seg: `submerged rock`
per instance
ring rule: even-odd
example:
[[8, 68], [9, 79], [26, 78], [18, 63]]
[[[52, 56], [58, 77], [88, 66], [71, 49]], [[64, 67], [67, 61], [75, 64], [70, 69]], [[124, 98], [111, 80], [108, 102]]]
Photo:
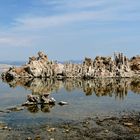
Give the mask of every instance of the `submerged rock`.
[[3, 122], [0, 122], [0, 130], [4, 129], [4, 128], [8, 126]]
[[64, 105], [68, 105], [68, 102], [62, 101], [61, 100], [58, 104], [62, 106]]
[[32, 140], [32, 138], [31, 137], [27, 137], [26, 140]]
[[133, 123], [129, 122], [124, 122], [123, 124], [126, 126], [133, 126]]
[[7, 109], [7, 110], [14, 111], [19, 111], [24, 110], [24, 107], [20, 107], [22, 106], [18, 107], [12, 107]]

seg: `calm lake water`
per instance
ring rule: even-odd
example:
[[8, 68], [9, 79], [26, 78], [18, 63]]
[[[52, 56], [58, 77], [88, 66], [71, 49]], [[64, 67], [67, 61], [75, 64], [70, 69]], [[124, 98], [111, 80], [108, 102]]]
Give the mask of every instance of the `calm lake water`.
[[[25, 102], [28, 94], [40, 95], [44, 93], [50, 93], [50, 97], [56, 98], [56, 106], [47, 106], [49, 105], [44, 106], [38, 105], [39, 106], [32, 105], [34, 106], [27, 107], [23, 110], [16, 112], [4, 113], [0, 112], [0, 121], [5, 122], [9, 126], [13, 128], [24, 129], [40, 126], [45, 123], [54, 123], [66, 121], [83, 119], [87, 117], [93, 117], [97, 115], [101, 115], [116, 114], [123, 111], [129, 111], [127, 112], [136, 111], [140, 111], [140, 80], [136, 79], [135, 80], [129, 79], [99, 79], [86, 81], [78, 80], [73, 80], [71, 79], [63, 81], [44, 79], [37, 79], [29, 80], [25, 79], [18, 81], [14, 81], [7, 83], [3, 82], [0, 78], [0, 110], [4, 110], [11, 107], [15, 106], [19, 106]], [[65, 101], [70, 104], [63, 106], [58, 105], [58, 101]]]

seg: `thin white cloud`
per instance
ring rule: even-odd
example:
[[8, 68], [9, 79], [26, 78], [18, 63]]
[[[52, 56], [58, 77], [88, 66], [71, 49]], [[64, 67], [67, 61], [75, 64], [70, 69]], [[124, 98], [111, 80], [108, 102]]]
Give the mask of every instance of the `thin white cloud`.
[[8, 36], [6, 37], [0, 37], [0, 46], [4, 47], [2, 46], [6, 47], [4, 46], [12, 46], [19, 47], [32, 45], [33, 41], [31, 38], [25, 38], [27, 37], [22, 38], [24, 37], [19, 37], [15, 36], [15, 37]]
[[106, 2], [103, 0], [97, 0], [95, 1], [90, 1], [84, 2], [86, 1], [79, 1], [81, 2], [77, 1], [73, 1], [71, 4], [67, 4], [66, 6], [72, 8], [84, 8], [82, 9], [92, 7], [101, 6], [105, 4]]
[[[81, 22], [79, 23], [90, 21], [96, 22], [117, 21], [139, 21], [140, 19], [139, 14], [133, 13], [128, 14], [122, 13], [122, 15], [118, 14], [114, 9], [114, 13], [112, 8], [108, 9], [100, 12], [91, 11], [79, 12], [70, 14], [66, 14], [54, 16], [47, 16], [41, 17], [43, 16], [33, 17], [28, 17], [20, 18], [16, 19], [16, 23], [14, 27], [13, 26], [13, 30], [38, 30], [45, 29], [53, 27], [60, 27], [65, 25], [69, 25], [73, 24], [77, 22]], [[112, 9], [112, 12], [111, 10]]]
[[93, 0], [95, 1], [91, 0], [85, 0], [87, 1], [83, 0], [69, 0], [71, 1], [63, 0], [49, 0], [51, 1], [45, 0], [41, 0], [41, 2], [42, 4], [54, 6], [56, 8], [85, 8], [89, 7], [102, 5], [102, 4], [110, 2], [111, 1], [97, 0]]
[[59, 1], [61, 0], [54, 0], [50, 1], [46, 0], [41, 0], [42, 3], [48, 5], [52, 5], [56, 8], [62, 9], [73, 8], [71, 9], [76, 8], [86, 8], [98, 6], [102, 6], [103, 4], [107, 3], [107, 1], [101, 0], [93, 0], [95, 1], [91, 0], [85, 0], [87, 1], [83, 0], [73, 0], [67, 1], [63, 0]]
[[[69, 26], [70, 25], [74, 26], [79, 24], [80, 26], [83, 22], [87, 22], [90, 21], [104, 23], [104, 22], [121, 21], [135, 21], [140, 20], [139, 14], [137, 13], [132, 13], [128, 14], [124, 12], [121, 15], [119, 11], [123, 11], [131, 9], [131, 5], [134, 9], [136, 5], [136, 3], [131, 4], [130, 0], [128, 4], [125, 4], [125, 2], [118, 1], [117, 5], [112, 6], [112, 4], [110, 5], [107, 4], [106, 7], [104, 4], [106, 3], [102, 0], [97, 0], [93, 2], [94, 1], [88, 0], [86, 1], [82, 0], [74, 3], [74, 1], [70, 3], [69, 1], [63, 1], [63, 0], [59, 3], [60, 2], [55, 0], [51, 3], [55, 5], [55, 4], [61, 4], [57, 6], [61, 6], [62, 2], [63, 4], [63, 8], [73, 7], [78, 8], [84, 8], [92, 6], [97, 6], [101, 5], [102, 9], [94, 11], [94, 9], [89, 11], [88, 10], [76, 11], [71, 11], [68, 13], [64, 13], [64, 12], [58, 15], [57, 14], [48, 16], [42, 16], [37, 15], [37, 16], [25, 14], [26, 15], [16, 18], [15, 21], [14, 26], [8, 31], [7, 32], [7, 36], [5, 37], [0, 38], [0, 44], [8, 45], [13, 46], [11, 45], [22, 46], [26, 45], [30, 46], [34, 44], [34, 42], [38, 42], [42, 37], [41, 33], [42, 34], [45, 34], [45, 38], [47, 33], [43, 33], [48, 29], [52, 29], [57, 28], [63, 29], [65, 25]], [[97, 31], [94, 27], [91, 29], [88, 28], [86, 33], [89, 34], [90, 30], [92, 30], [96, 34], [104, 32], [112, 32], [119, 29], [116, 29], [107, 27], [107, 29], [99, 29], [98, 27]], [[36, 31], [34, 32], [39, 33], [37, 37], [33, 38], [34, 34], [30, 31]], [[46, 38], [42, 39], [45, 43]], [[79, 32], [78, 30], [77, 35], [78, 37]], [[20, 37], [19, 34], [23, 34]], [[75, 35], [75, 31], [70, 31], [74, 32]], [[11, 34], [14, 33], [14, 36]], [[53, 32], [57, 33], [53, 30]], [[45, 0], [43, 1], [46, 2]], [[128, 30], [127, 28], [126, 31]], [[37, 39], [34, 38], [39, 38]]]
[[93, 12], [81, 12], [79, 13], [69, 14], [54, 16], [38, 17], [34, 17], [20, 18], [16, 20], [16, 25], [15, 29], [39, 29], [52, 27], [57, 26], [61, 26], [67, 24], [71, 24], [69, 23], [75, 22], [89, 20], [98, 18], [100, 16], [99, 13]]

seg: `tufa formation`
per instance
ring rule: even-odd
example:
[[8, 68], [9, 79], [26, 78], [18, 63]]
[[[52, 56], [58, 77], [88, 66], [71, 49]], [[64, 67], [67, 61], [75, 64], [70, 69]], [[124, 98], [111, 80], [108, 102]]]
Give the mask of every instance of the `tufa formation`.
[[46, 55], [42, 52], [38, 52], [38, 56], [36, 57], [29, 57], [29, 62], [26, 64], [22, 66], [18, 67], [13, 67], [9, 68], [9, 70], [3, 73], [2, 74], [2, 78], [8, 81], [8, 80], [12, 80], [16, 78], [55, 78], [59, 79], [70, 78], [77, 78], [88, 79], [97, 78], [120, 77], [118, 78], [127, 77], [136, 77], [140, 76], [140, 56], [136, 56], [129, 59], [121, 53], [114, 53], [114, 60], [110, 57], [104, 57], [98, 56], [94, 59], [89, 58], [85, 58], [85, 59], [82, 64], [67, 63], [63, 64], [59, 63], [55, 61], [49, 61], [47, 55]]

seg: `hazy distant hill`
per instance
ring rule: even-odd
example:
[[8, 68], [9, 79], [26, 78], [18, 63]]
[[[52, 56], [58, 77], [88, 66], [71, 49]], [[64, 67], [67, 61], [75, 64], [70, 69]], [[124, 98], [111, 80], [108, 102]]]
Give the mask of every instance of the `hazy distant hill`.
[[11, 66], [12, 68], [12, 65], [4, 64], [0, 64], [0, 74], [5, 71], [7, 71]]
[[26, 63], [25, 61], [0, 61], [0, 64], [4, 64], [11, 65], [18, 66], [22, 65]]
[[66, 61], [58, 61], [58, 62], [63, 64], [64, 63], [70, 62], [71, 63], [79, 64], [83, 62], [82, 60], [70, 60]]
[[[9, 67], [16, 66], [20, 66], [25, 64], [27, 62], [23, 61], [0, 61], [0, 74], [5, 71], [9, 69]], [[78, 63], [76, 64], [82, 63], [82, 60], [69, 60], [67, 61], [58, 61], [58, 63], [62, 63], [63, 64], [68, 62], [73, 63]]]
[[7, 71], [10, 67], [15, 66], [19, 66], [25, 64], [25, 62], [23, 61], [0, 61], [0, 74], [5, 71]]
[[[17, 66], [18, 66], [26, 64], [26, 61], [0, 61], [0, 64], [5, 64], [14, 66], [12, 65]], [[68, 60], [66, 61], [58, 61], [58, 63], [67, 63], [65, 62], [76, 63], [77, 64], [82, 63], [82, 60]]]

